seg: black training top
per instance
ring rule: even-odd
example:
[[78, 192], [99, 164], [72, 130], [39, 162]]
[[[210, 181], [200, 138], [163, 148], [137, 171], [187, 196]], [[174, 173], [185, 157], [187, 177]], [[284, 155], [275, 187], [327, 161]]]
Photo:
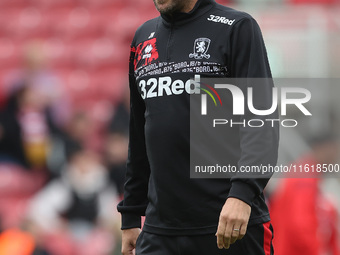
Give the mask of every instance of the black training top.
[[[252, 206], [250, 225], [270, 221], [268, 210], [264, 200], [263, 190], [269, 179], [240, 178], [236, 176], [230, 179], [192, 179], [189, 172], [190, 158], [189, 106], [190, 80], [196, 75], [217, 77], [270, 78], [271, 74], [260, 29], [255, 20], [249, 15], [218, 4], [212, 0], [199, 0], [190, 13], [179, 13], [169, 17], [162, 15], [143, 24], [136, 32], [131, 48], [129, 77], [131, 96], [130, 137], [124, 198], [118, 205], [118, 211], [122, 213], [122, 230], [141, 226], [140, 215], [146, 215], [144, 230], [155, 234], [176, 235], [186, 235], [216, 233], [220, 210], [228, 197], [237, 197]], [[235, 151], [230, 157], [240, 165], [256, 163], [276, 165], [278, 144], [278, 128], [252, 130], [240, 127], [237, 133], [229, 135], [226, 140], [236, 138], [238, 142], [231, 144], [226, 143], [226, 152]], [[262, 93], [272, 89], [272, 84], [257, 88]], [[260, 132], [266, 132], [264, 137]]]

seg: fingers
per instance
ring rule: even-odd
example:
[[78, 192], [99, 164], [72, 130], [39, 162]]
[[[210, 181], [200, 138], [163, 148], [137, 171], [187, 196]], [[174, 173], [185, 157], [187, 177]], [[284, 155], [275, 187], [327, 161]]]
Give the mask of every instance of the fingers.
[[222, 249], [224, 246], [224, 237], [226, 225], [227, 224], [223, 221], [225, 220], [220, 219], [219, 222], [218, 229], [215, 235], [217, 236], [217, 245], [219, 249]]
[[229, 223], [228, 219], [222, 216], [220, 219], [218, 229], [216, 234], [217, 238], [217, 245], [219, 249], [226, 248], [224, 249], [229, 249], [230, 245], [236, 242], [240, 236], [240, 233], [241, 227], [232, 227], [234, 226], [238, 226], [235, 224]]
[[122, 239], [122, 247], [121, 251], [123, 255], [134, 255], [135, 253], [136, 242], [138, 237], [140, 233], [140, 229], [136, 228], [135, 229], [131, 229], [123, 230]]
[[[230, 245], [243, 238], [246, 232], [247, 224], [239, 225], [239, 223], [234, 224], [226, 222], [222, 220], [220, 220], [218, 230], [216, 234], [217, 238], [217, 245], [219, 249], [226, 248], [224, 249], [229, 249]], [[236, 227], [236, 226], [240, 226], [240, 227]], [[223, 230], [224, 228], [224, 232], [223, 234]]]
[[245, 236], [247, 228], [247, 224], [242, 224], [244, 225], [241, 225], [240, 230], [239, 237], [238, 235], [238, 240], [240, 240]]
[[236, 198], [228, 198], [225, 203], [222, 209], [220, 214], [217, 233], [216, 232], [217, 240], [217, 244], [218, 248], [222, 249], [223, 247], [227, 249], [229, 248], [231, 244], [235, 243], [237, 240], [242, 239], [246, 232], [247, 226], [249, 219], [251, 211], [251, 206], [242, 201]]
[[[238, 240], [239, 240], [240, 234], [240, 228], [242, 227], [235, 227], [236, 225], [227, 224], [227, 227], [225, 228], [224, 239], [223, 238], [224, 242], [223, 248], [224, 247], [225, 249], [229, 249], [230, 245], [234, 243]], [[231, 227], [232, 225], [233, 227]]]
[[232, 228], [231, 236], [231, 240], [230, 243], [232, 244], [236, 242], [239, 238], [240, 234], [240, 229], [241, 227], [237, 225], [233, 225], [235, 226]]
[[123, 243], [122, 246], [122, 251], [121, 249], [122, 255], [134, 255], [135, 253], [135, 244], [127, 243], [129, 244], [124, 243], [126, 244]]
[[240, 240], [245, 236], [247, 228], [247, 223], [244, 223], [241, 225], [238, 223], [228, 223], [228, 221], [220, 220], [217, 232], [216, 234], [217, 238], [217, 245], [219, 249], [226, 248], [224, 249], [229, 249], [230, 245], [234, 243], [238, 240]]
[[225, 249], [229, 249], [231, 243], [232, 237], [232, 227], [233, 225], [227, 223], [227, 227], [225, 228], [224, 239], [224, 247]]
[[232, 198], [228, 198], [226, 202], [221, 211], [218, 225], [218, 229], [216, 234], [217, 238], [217, 244], [218, 248], [223, 249], [221, 248], [229, 249], [230, 245], [243, 238], [246, 233], [248, 223], [251, 211], [251, 207], [247, 204], [240, 200]]
[[130, 246], [126, 247], [127, 246], [122, 246], [122, 255], [133, 255], [135, 250], [134, 248]]

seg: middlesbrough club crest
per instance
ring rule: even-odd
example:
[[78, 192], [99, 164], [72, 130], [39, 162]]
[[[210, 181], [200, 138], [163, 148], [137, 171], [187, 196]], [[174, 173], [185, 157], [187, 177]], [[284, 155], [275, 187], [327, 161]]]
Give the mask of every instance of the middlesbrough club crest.
[[194, 45], [194, 52], [189, 54], [189, 56], [190, 58], [201, 59], [205, 58], [208, 59], [210, 58], [210, 54], [207, 54], [207, 52], [209, 48], [211, 40], [208, 38], [199, 38], [195, 40]]

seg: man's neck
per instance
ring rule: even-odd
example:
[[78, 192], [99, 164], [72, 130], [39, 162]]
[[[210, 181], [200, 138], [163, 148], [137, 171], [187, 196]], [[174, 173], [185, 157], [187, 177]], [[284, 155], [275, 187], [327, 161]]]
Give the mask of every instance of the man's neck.
[[181, 12], [188, 13], [193, 9], [198, 0], [189, 0], [187, 4], [185, 5], [181, 11]]

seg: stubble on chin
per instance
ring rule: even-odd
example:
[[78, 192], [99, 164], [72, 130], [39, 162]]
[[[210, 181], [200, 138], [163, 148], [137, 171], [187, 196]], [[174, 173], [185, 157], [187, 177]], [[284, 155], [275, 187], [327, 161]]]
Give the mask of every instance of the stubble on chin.
[[[171, 16], [172, 15], [177, 12], [180, 12], [183, 7], [181, 4], [182, 2], [182, 0], [161, 0], [153, 0], [157, 10], [162, 14], [169, 15]], [[167, 4], [165, 3], [169, 2], [171, 3]]]

